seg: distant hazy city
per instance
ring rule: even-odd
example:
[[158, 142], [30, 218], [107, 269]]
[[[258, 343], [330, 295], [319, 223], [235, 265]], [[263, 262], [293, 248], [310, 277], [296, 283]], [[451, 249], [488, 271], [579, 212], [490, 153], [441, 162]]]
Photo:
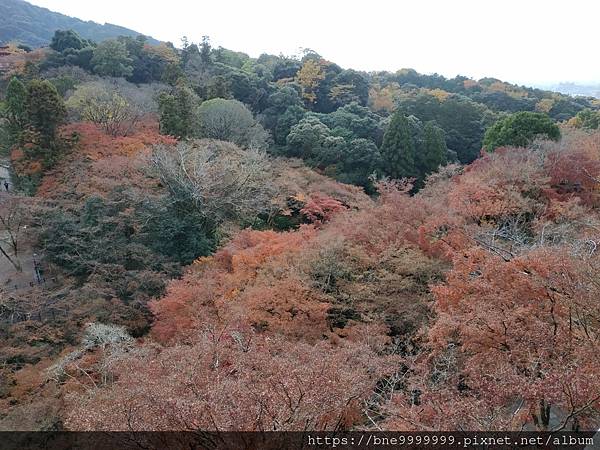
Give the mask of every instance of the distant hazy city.
[[558, 84], [550, 85], [541, 85], [535, 86], [542, 89], [546, 89], [559, 92], [564, 94], [576, 96], [590, 96], [600, 98], [600, 83], [596, 84], [588, 85], [583, 85], [570, 82], [563, 82]]

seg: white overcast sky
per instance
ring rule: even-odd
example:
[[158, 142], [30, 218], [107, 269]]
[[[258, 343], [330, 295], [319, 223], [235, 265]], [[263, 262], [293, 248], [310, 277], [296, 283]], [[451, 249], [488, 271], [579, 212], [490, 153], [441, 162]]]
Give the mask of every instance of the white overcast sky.
[[275, 54], [294, 54], [301, 48], [310, 48], [343, 67], [364, 70], [397, 70], [406, 66], [424, 73], [436, 72], [450, 77], [460, 74], [476, 78], [488, 76], [523, 84], [543, 84], [563, 81], [584, 82], [600, 82], [600, 0], [357, 0], [194, 0], [29, 0], [34, 4], [81, 19], [117, 24], [180, 46], [180, 38], [185, 34], [193, 42], [199, 41], [204, 34], [210, 36], [213, 45], [245, 52], [254, 57], [264, 52]]

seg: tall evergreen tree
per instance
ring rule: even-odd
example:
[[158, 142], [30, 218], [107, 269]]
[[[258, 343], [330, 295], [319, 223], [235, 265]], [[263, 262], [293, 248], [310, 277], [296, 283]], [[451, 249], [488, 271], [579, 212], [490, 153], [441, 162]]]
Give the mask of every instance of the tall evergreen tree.
[[197, 124], [197, 107], [200, 101], [194, 92], [189, 87], [180, 82], [174, 89], [172, 93], [164, 93], [159, 96], [160, 126], [160, 130], [162, 134], [166, 134], [181, 138], [191, 137]]
[[57, 128], [64, 122], [66, 116], [66, 108], [63, 99], [58, 93], [55, 87], [48, 80], [32, 80], [27, 87], [27, 99], [26, 99], [28, 123], [31, 130], [40, 134], [42, 146], [51, 147], [55, 144]]
[[203, 63], [207, 65], [211, 64], [211, 47], [210, 40], [208, 36], [204, 36], [203, 35], [202, 40], [200, 47], [200, 56]]
[[117, 40], [106, 40], [98, 45], [94, 50], [92, 59], [90, 63], [95, 73], [101, 76], [122, 77], [130, 77], [133, 73], [133, 61], [125, 44]]
[[391, 177], [397, 179], [407, 177], [412, 177], [416, 175], [415, 158], [415, 145], [411, 135], [410, 128], [407, 117], [401, 111], [396, 111], [393, 115], [387, 130], [386, 130], [381, 148], [381, 153], [384, 160], [384, 171]]
[[13, 77], [7, 86], [5, 108], [3, 112], [3, 118], [6, 120], [8, 133], [12, 144], [16, 143], [27, 124], [27, 89], [25, 85], [15, 77]]
[[437, 170], [440, 165], [444, 165], [447, 161], [447, 147], [443, 130], [436, 125], [434, 121], [430, 121], [425, 124], [423, 132], [423, 146], [422, 150], [418, 155], [418, 170], [422, 177]]

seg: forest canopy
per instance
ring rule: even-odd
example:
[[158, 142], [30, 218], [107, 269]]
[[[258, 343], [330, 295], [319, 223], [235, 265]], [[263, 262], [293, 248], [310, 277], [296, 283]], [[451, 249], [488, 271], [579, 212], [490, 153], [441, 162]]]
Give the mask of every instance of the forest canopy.
[[404, 430], [593, 430], [600, 428], [599, 337], [600, 115], [598, 101], [511, 84], [492, 78], [445, 77], [404, 68], [395, 72], [364, 72], [342, 67], [309, 49], [298, 55], [250, 55], [212, 45], [207, 35], [198, 42], [160, 43], [134, 33], [94, 37], [73, 26], [55, 31], [38, 50], [11, 42], [0, 78], [0, 244], [0, 430], [146, 431], [151, 430], [291, 431]]

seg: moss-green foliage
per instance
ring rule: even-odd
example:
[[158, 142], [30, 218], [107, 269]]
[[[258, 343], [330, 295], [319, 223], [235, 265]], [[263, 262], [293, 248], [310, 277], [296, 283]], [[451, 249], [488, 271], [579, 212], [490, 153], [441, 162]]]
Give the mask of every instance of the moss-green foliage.
[[94, 49], [92, 58], [90, 64], [94, 72], [100, 76], [123, 77], [130, 77], [133, 73], [133, 61], [124, 43], [117, 40], [108, 40], [101, 43]]
[[417, 155], [417, 167], [419, 172], [422, 176], [434, 172], [441, 166], [446, 164], [448, 155], [448, 151], [443, 130], [437, 126], [435, 122], [430, 121], [424, 125], [423, 134], [423, 145], [421, 150]]
[[177, 84], [170, 93], [161, 93], [158, 99], [160, 115], [160, 127], [161, 133], [174, 136], [180, 138], [185, 138], [192, 137], [197, 130], [197, 109], [200, 101], [196, 94], [187, 86], [183, 84]]
[[[156, 197], [143, 199], [128, 191], [115, 190], [106, 198], [91, 196], [81, 209], [57, 210], [49, 212], [43, 219], [46, 225], [41, 242], [49, 261], [61, 267], [68, 273], [86, 282], [90, 276], [100, 273], [116, 282], [125, 278], [135, 277], [148, 271], [173, 275], [177, 274], [181, 265], [189, 264], [199, 256], [210, 254], [215, 247], [214, 232], [203, 228], [198, 217], [166, 198]], [[158, 294], [153, 289], [150, 295]]]
[[78, 33], [72, 30], [56, 30], [56, 31], [50, 43], [49, 47], [58, 52], [63, 52], [68, 49], [79, 50], [94, 44], [92, 42], [82, 38]]
[[557, 125], [548, 115], [541, 113], [537, 113], [524, 111], [510, 115], [498, 121], [486, 132], [483, 144], [488, 151], [492, 151], [498, 147], [505, 146], [525, 147], [531, 144], [535, 138], [540, 137], [557, 141], [560, 137], [560, 131]]
[[33, 79], [27, 85], [14, 77], [8, 85], [5, 102], [2, 106], [2, 116], [5, 122], [2, 133], [2, 148], [6, 155], [12, 147], [19, 147], [23, 153], [23, 160], [19, 162], [23, 166], [32, 161], [39, 163], [41, 170], [31, 172], [21, 173], [17, 170], [13, 171], [13, 180], [18, 188], [29, 194], [34, 193], [39, 182], [43, 171], [53, 166], [65, 149], [70, 146], [70, 141], [61, 138], [58, 134], [58, 127], [64, 123], [66, 116], [66, 108], [63, 100], [52, 83], [46, 80]]
[[228, 99], [217, 98], [205, 101], [198, 107], [200, 137], [215, 139], [232, 142], [241, 147], [246, 148], [250, 147], [259, 148], [265, 148], [267, 145], [268, 135], [263, 128], [255, 119], [251, 111], [240, 101]]
[[56, 145], [58, 127], [65, 122], [66, 114], [66, 108], [63, 100], [52, 83], [46, 80], [34, 79], [26, 85], [17, 78], [13, 78], [8, 85], [5, 102], [3, 106], [2, 114], [6, 122], [6, 129], [13, 143], [21, 145], [26, 143], [37, 144], [43, 148], [49, 149]]
[[9, 146], [18, 142], [20, 135], [27, 125], [28, 121], [27, 112], [27, 89], [24, 83], [14, 76], [8, 84], [6, 94], [6, 99], [2, 106], [2, 117], [6, 122], [4, 128]]
[[577, 128], [581, 128], [587, 130], [597, 130], [600, 126], [600, 112], [592, 110], [588, 108], [579, 112], [569, 123]]
[[42, 141], [42, 145], [51, 145], [57, 140], [57, 130], [59, 126], [64, 123], [66, 116], [66, 108], [63, 100], [54, 86], [49, 82], [45, 80], [32, 80], [27, 87], [27, 95], [26, 102], [28, 127], [40, 134]]
[[487, 126], [494, 115], [488, 108], [481, 104], [477, 103], [462, 95], [451, 96], [443, 101], [428, 93], [409, 94], [398, 101], [398, 109], [402, 110], [405, 114], [414, 116], [423, 122], [433, 121], [444, 130], [448, 148], [456, 153], [460, 162], [469, 163], [476, 159], [481, 149], [481, 143]]

